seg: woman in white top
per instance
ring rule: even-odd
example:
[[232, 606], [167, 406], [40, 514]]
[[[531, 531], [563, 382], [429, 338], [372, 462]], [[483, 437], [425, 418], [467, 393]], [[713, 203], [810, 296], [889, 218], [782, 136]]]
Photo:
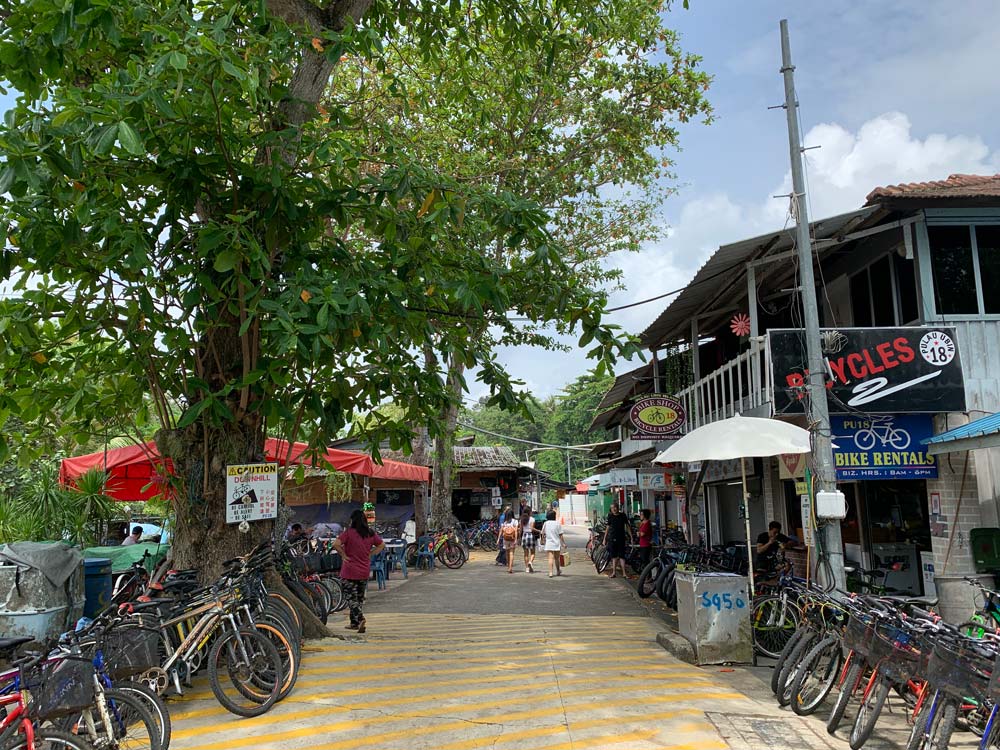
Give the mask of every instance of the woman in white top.
[[508, 573], [513, 574], [514, 556], [514, 551], [519, 541], [520, 535], [520, 523], [518, 518], [508, 509], [506, 520], [501, 524], [498, 535], [498, 545], [502, 547], [506, 554]]
[[556, 519], [556, 513], [553, 509], [546, 514], [547, 519], [542, 528], [542, 536], [544, 547], [549, 559], [549, 578], [554, 574], [561, 577], [560, 554], [565, 547], [562, 526]]

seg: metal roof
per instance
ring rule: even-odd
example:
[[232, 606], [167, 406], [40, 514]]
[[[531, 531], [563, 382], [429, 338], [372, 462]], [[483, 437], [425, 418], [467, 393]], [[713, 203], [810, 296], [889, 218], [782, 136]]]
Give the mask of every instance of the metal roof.
[[617, 417], [627, 412], [630, 408], [630, 404], [622, 404], [600, 413], [595, 416], [587, 431], [592, 432], [601, 429], [608, 430]]
[[[640, 336], [643, 345], [652, 348], [690, 338], [690, 321], [712, 310], [721, 318], [739, 309], [739, 305], [746, 297], [746, 262], [793, 249], [795, 237], [794, 224], [784, 229], [722, 246], [703, 264], [692, 280], [647, 329]], [[810, 223], [810, 231], [814, 241], [829, 239], [857, 230], [877, 213], [884, 213], [880, 206], [871, 206]], [[831, 246], [826, 244], [817, 254], [831, 251]]]
[[923, 445], [929, 446], [931, 454], [949, 453], [962, 450], [995, 447], [1000, 447], [1000, 413], [996, 413], [978, 419], [922, 441]]
[[636, 394], [651, 392], [653, 384], [653, 363], [649, 362], [639, 367], [617, 376], [614, 382], [597, 406], [597, 410], [607, 409]]
[[520, 464], [512, 449], [505, 446], [457, 446], [453, 447], [454, 465], [457, 471], [498, 470], [517, 470]]

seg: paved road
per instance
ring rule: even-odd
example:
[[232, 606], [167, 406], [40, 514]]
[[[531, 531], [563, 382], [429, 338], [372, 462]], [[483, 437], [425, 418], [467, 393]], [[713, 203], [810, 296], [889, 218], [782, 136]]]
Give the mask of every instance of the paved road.
[[[352, 640], [328, 640], [307, 645], [300, 678], [293, 694], [264, 717], [246, 720], [230, 716], [215, 701], [203, 680], [181, 700], [171, 701], [175, 750], [270, 750], [304, 748], [312, 750], [468, 750], [574, 750], [583, 748], [705, 750], [757, 750], [847, 749], [846, 741], [827, 737], [819, 717], [803, 720], [777, 708], [756, 671], [693, 667], [678, 660], [656, 645], [656, 634], [665, 626], [617, 582], [596, 575], [582, 550], [572, 551], [576, 559], [562, 577], [550, 579], [542, 573], [509, 575], [493, 563], [493, 553], [477, 553], [461, 571], [443, 569], [412, 575], [407, 583], [373, 594], [367, 608], [369, 632]], [[905, 725], [872, 741], [874, 749], [897, 746], [905, 736]], [[334, 616], [330, 626], [340, 629], [347, 623]]]

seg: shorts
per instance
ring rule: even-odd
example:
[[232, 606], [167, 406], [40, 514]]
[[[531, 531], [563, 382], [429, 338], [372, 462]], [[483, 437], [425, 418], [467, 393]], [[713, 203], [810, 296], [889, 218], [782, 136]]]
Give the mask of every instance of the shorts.
[[514, 549], [517, 545], [516, 540], [512, 540], [502, 539], [503, 548], [506, 550], [510, 550]]
[[524, 550], [529, 551], [534, 551], [537, 545], [537, 541], [532, 532], [530, 532], [524, 535], [523, 534], [521, 545]]
[[627, 556], [627, 543], [625, 539], [611, 538], [613, 539], [609, 539], [608, 548], [610, 550], [612, 558], [623, 559]]

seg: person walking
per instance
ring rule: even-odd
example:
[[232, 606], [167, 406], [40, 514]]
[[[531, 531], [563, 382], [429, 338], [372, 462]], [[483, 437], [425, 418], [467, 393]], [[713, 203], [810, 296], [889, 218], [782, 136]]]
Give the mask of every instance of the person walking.
[[501, 524], [498, 535], [498, 545], [504, 551], [509, 574], [513, 574], [514, 556], [514, 551], [517, 546], [520, 535], [521, 527], [520, 520], [508, 509], [507, 517], [505, 521]]
[[653, 528], [650, 509], [645, 508], [640, 511], [641, 519], [638, 530], [640, 557], [643, 568], [650, 563], [652, 550]]
[[549, 577], [561, 576], [560, 556], [565, 547], [562, 525], [556, 519], [556, 513], [553, 509], [546, 513], [546, 520], [542, 529], [542, 537], [545, 550], [549, 559]]
[[333, 541], [332, 546], [341, 556], [342, 561], [340, 576], [345, 597], [349, 609], [350, 623], [347, 627], [365, 633], [366, 623], [362, 608], [368, 581], [371, 575], [371, 558], [385, 549], [385, 545], [381, 537], [370, 528], [364, 513], [361, 509], [355, 509], [350, 516], [350, 526]]
[[506, 521], [510, 519], [512, 512], [511, 506], [507, 505], [499, 516], [498, 538], [497, 543], [498, 548], [498, 553], [495, 559], [495, 564], [499, 566], [508, 564], [508, 556], [507, 551], [502, 542], [503, 528]]
[[626, 540], [630, 543], [632, 539], [632, 530], [624, 513], [620, 511], [617, 503], [612, 503], [607, 520], [607, 527], [603, 542], [610, 551], [611, 555], [611, 571], [610, 578], [615, 578], [617, 566], [621, 568], [622, 577], [626, 577], [625, 560], [627, 548]]
[[537, 544], [533, 520], [529, 509], [526, 509], [520, 519], [521, 546], [523, 551], [525, 567], [525, 572], [534, 573], [533, 564], [535, 557]]

